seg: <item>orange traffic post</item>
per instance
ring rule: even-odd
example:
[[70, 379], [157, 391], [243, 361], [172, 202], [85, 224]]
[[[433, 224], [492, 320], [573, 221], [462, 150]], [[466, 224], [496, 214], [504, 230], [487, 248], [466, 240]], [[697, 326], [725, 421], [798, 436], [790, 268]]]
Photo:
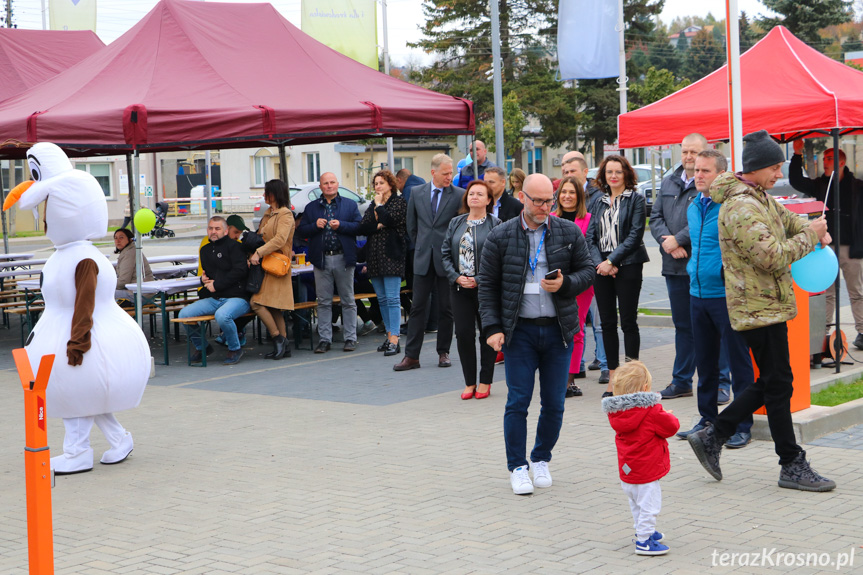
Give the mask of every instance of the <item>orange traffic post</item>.
[[51, 490], [50, 451], [47, 445], [47, 415], [45, 394], [55, 355], [47, 355], [42, 357], [36, 378], [34, 378], [26, 349], [21, 348], [13, 350], [13, 356], [25, 394], [25, 429], [26, 433], [25, 460], [28, 538], [29, 554], [29, 575], [53, 575], [54, 571]]
[[[810, 328], [809, 317], [809, 293], [801, 289], [796, 283], [793, 284], [797, 306], [797, 316], [787, 322], [790, 363], [793, 375], [793, 394], [791, 400], [791, 413], [804, 410], [811, 406], [810, 375], [809, 358], [810, 354], [809, 335]], [[754, 373], [757, 381], [759, 371], [757, 366], [753, 360]], [[766, 409], [762, 406], [755, 414], [766, 415]]]

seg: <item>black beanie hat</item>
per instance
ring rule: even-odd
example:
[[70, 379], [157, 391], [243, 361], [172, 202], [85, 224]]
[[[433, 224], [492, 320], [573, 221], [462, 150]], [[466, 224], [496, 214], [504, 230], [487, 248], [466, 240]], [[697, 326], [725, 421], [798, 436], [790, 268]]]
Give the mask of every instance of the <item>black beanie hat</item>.
[[785, 158], [780, 146], [771, 138], [766, 130], [760, 130], [760, 131], [748, 134], [743, 137], [744, 146], [742, 154], [743, 170], [744, 173], [750, 173], [763, 168], [785, 162]]

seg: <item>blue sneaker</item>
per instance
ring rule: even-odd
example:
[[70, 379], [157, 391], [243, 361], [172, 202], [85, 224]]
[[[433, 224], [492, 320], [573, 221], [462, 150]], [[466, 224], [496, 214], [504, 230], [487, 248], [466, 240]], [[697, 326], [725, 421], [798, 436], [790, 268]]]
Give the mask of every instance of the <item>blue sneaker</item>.
[[[225, 346], [227, 345], [224, 335], [221, 331], [220, 333], [214, 340], [217, 344]], [[241, 347], [246, 347], [246, 336], [245, 332], [241, 332], [238, 334], [239, 338], [239, 342]]]
[[659, 542], [663, 540], [664, 536], [663, 534], [657, 531], [656, 531], [651, 535], [650, 539], [651, 539], [656, 542]]
[[698, 423], [689, 430], [687, 431], [681, 431], [676, 434], [677, 438], [684, 440], [688, 439], [689, 435], [696, 433], [704, 428], [704, 424]]
[[660, 392], [660, 394], [663, 400], [668, 399], [672, 399], [682, 397], [689, 397], [693, 396], [693, 392], [691, 388], [687, 389], [678, 386], [671, 382], [665, 389]]
[[635, 552], [638, 555], [652, 556], [657, 555], [663, 555], [668, 553], [669, 547], [655, 541], [651, 535], [651, 537], [642, 542], [636, 541]]
[[730, 401], [730, 394], [728, 390], [722, 389], [721, 388], [718, 390], [717, 403], [719, 406], [728, 404]]

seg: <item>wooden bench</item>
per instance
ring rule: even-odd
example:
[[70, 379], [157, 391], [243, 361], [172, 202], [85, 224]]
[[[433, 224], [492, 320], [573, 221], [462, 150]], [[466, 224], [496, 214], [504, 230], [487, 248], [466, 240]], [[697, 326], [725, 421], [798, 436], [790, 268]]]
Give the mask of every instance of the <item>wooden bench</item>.
[[[190, 326], [198, 326], [202, 347], [202, 358], [201, 367], [207, 367], [207, 355], [206, 351], [208, 344], [206, 337], [206, 330], [210, 321], [215, 319], [215, 315], [209, 315], [184, 317], [175, 317], [169, 321], [179, 327], [180, 324]], [[192, 339], [187, 337], [187, 353], [188, 365], [192, 367]], [[255, 312], [248, 312], [239, 317], [255, 317]]]

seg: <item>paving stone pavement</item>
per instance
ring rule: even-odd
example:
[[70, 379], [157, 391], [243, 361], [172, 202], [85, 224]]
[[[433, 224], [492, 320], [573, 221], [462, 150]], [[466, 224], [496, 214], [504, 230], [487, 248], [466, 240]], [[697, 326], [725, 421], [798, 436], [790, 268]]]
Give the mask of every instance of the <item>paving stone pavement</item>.
[[[671, 472], [662, 481], [664, 502], [658, 525], [672, 550], [666, 557], [636, 557], [633, 552], [631, 515], [617, 475], [613, 433], [599, 405], [602, 390], [593, 371], [581, 383], [585, 396], [568, 400], [561, 434], [551, 465], [555, 485], [525, 498], [511, 494], [501, 432], [506, 383], [496, 380], [488, 400], [460, 401], [461, 373], [455, 350], [452, 369], [435, 367], [433, 337], [426, 336], [421, 369], [399, 374], [390, 369], [399, 357], [385, 358], [373, 351], [380, 336], [361, 337], [359, 350], [349, 355], [336, 347], [324, 356], [295, 350], [292, 359], [273, 362], [260, 357], [269, 347], [251, 345], [242, 363], [228, 368], [215, 361], [207, 369], [189, 368], [181, 359], [185, 344], [172, 344], [172, 366], [158, 366], [139, 408], [117, 415], [135, 437], [136, 449], [128, 461], [116, 466], [97, 465], [91, 473], [59, 477], [52, 493], [56, 574], [65, 575], [379, 573], [435, 574], [560, 573], [624, 574], [785, 573], [855, 573], [863, 563], [863, 457], [839, 437], [805, 446], [815, 468], [839, 484], [833, 493], [805, 493], [778, 488], [778, 460], [770, 443], [758, 441], [722, 456], [724, 480], [716, 483], [700, 466], [685, 441], [670, 440]], [[7, 352], [0, 357], [0, 574], [23, 575], [28, 570], [23, 453], [23, 397]], [[722, 553], [765, 554], [774, 561], [777, 553], [818, 553], [830, 561], [855, 550], [854, 566], [788, 567], [719, 566]], [[644, 328], [642, 358], [652, 371], [656, 391], [669, 381], [673, 356], [672, 329]], [[694, 397], [667, 402], [685, 428], [697, 411]], [[48, 440], [56, 455], [62, 447], [62, 422], [50, 419]], [[0, 348], [17, 347], [18, 329], [0, 330]], [[92, 435], [96, 458], [108, 446], [98, 430]], [[540, 405], [536, 394], [528, 428], [533, 430]], [[153, 342], [154, 355], [160, 358], [161, 342]]]

